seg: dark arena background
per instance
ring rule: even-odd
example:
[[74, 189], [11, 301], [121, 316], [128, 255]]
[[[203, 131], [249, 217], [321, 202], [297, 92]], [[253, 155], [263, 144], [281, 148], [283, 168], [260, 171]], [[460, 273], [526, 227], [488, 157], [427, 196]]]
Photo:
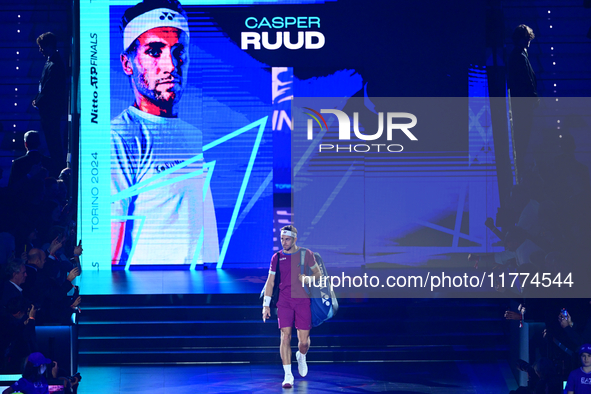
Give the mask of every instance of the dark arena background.
[[[173, 50], [160, 42], [133, 56], [127, 53], [119, 22], [136, 0], [22, 0], [0, 4], [1, 89], [0, 105], [0, 264], [2, 269], [0, 389], [4, 390], [22, 377], [25, 357], [36, 350], [59, 364], [59, 377], [73, 377], [77, 393], [368, 393], [562, 393], [572, 372], [581, 367], [580, 347], [591, 342], [590, 268], [591, 264], [591, 117], [591, 0], [180, 0], [189, 21]], [[299, 342], [294, 330], [291, 341], [294, 387], [284, 389], [276, 311], [263, 323], [260, 293], [267, 279], [271, 257], [281, 249], [281, 227], [292, 224], [298, 229], [297, 244], [321, 255], [340, 306], [335, 316], [310, 331], [309, 375], [300, 378], [295, 353]], [[140, 94], [151, 94], [165, 84], [175, 93], [173, 118], [132, 107]], [[39, 49], [35, 39], [49, 30], [57, 36], [57, 52], [65, 66], [59, 76]], [[514, 30], [523, 23], [536, 34], [525, 51], [515, 51]], [[175, 68], [171, 82], [154, 76], [167, 59]], [[68, 392], [62, 379], [49, 379], [49, 392]], [[139, 30], [151, 22], [139, 16], [124, 31]], [[39, 131], [40, 145], [24, 138], [29, 130]], [[524, 95], [522, 86], [530, 84], [536, 93]], [[145, 105], [165, 106], [154, 97]], [[47, 94], [51, 103], [42, 105], [41, 94]]]

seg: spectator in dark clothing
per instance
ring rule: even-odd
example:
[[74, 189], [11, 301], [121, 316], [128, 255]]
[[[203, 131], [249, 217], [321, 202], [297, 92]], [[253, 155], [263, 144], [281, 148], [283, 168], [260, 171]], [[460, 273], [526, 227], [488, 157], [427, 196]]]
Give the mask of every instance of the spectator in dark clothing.
[[512, 35], [512, 39], [514, 47], [509, 56], [509, 64], [507, 80], [508, 88], [510, 89], [511, 97], [538, 97], [537, 90], [537, 80], [529, 59], [527, 50], [531, 42], [536, 37], [533, 31], [529, 26], [522, 24], [515, 28]]
[[[41, 34], [37, 39], [39, 50], [47, 60], [43, 69], [39, 87], [39, 92], [31, 104], [39, 110], [42, 126], [46, 139], [50, 155], [56, 169], [60, 169], [65, 167], [65, 158], [61, 126], [61, 117], [65, 114], [68, 96], [66, 84], [66, 68], [57, 50], [57, 37], [51, 32]], [[52, 173], [51, 176], [57, 176], [57, 173]]]
[[44, 167], [48, 172], [52, 167], [51, 159], [43, 155], [39, 150], [41, 142], [39, 132], [31, 130], [24, 134], [24, 144], [27, 151], [26, 155], [18, 158], [13, 162], [8, 184], [9, 187], [13, 188], [17, 188], [24, 183], [29, 180], [36, 177], [43, 179], [47, 176], [42, 170]]
[[51, 160], [43, 155], [39, 150], [40, 142], [40, 137], [38, 131], [30, 131], [25, 134], [25, 146], [27, 150], [27, 154], [15, 160], [13, 164], [8, 184], [11, 196], [11, 202], [13, 213], [13, 222], [18, 224], [23, 222], [32, 223], [38, 215], [38, 207], [42, 199], [44, 188], [44, 180], [48, 175], [48, 171], [52, 167]]
[[23, 291], [22, 287], [27, 277], [26, 269], [24, 263], [19, 260], [13, 259], [6, 265], [6, 275], [8, 279], [3, 282], [2, 289], [2, 294], [0, 298], [0, 306], [6, 306], [9, 300], [12, 298], [21, 296]]
[[[48, 275], [57, 281], [61, 285], [65, 281], [68, 274], [74, 267], [74, 261], [68, 259], [68, 257], [64, 254], [62, 245], [67, 241], [67, 236], [63, 234], [63, 230], [56, 227], [55, 229], [59, 233], [53, 232], [52, 236], [56, 236], [47, 248], [48, 254], [44, 269]], [[81, 246], [79, 249], [78, 257], [81, 253]], [[77, 265], [79, 265], [79, 259], [76, 258]], [[74, 252], [76, 254], [77, 247]]]
[[528, 56], [528, 49], [531, 41], [535, 36], [531, 28], [523, 24], [515, 28], [512, 36], [514, 47], [509, 56], [508, 69], [507, 84], [511, 98], [511, 106], [513, 118], [513, 124], [514, 152], [516, 171], [520, 179], [525, 171], [525, 160], [531, 132], [533, 117], [533, 112], [538, 104], [537, 80]]
[[22, 368], [23, 363], [25, 359], [29, 354], [37, 349], [35, 330], [35, 322], [36, 310], [34, 306], [27, 301], [23, 296], [11, 298], [6, 307], [0, 312], [0, 324], [3, 334], [0, 338], [0, 350], [4, 358], [4, 365], [3, 370], [8, 373], [19, 372]]
[[25, 295], [30, 298], [33, 302], [39, 306], [39, 320], [44, 323], [67, 323], [70, 315], [75, 307], [79, 306], [81, 299], [76, 295], [73, 301], [67, 294], [75, 287], [71, 283], [79, 274], [79, 268], [72, 269], [64, 282], [60, 284], [57, 280], [49, 275], [48, 271], [44, 269], [46, 258], [45, 252], [35, 248], [29, 251], [27, 265], [30, 270], [34, 271], [35, 275], [31, 274], [32, 277], [35, 276], [35, 282], [30, 281], [25, 290]]
[[39, 292], [41, 291], [39, 284], [38, 276], [40, 275], [40, 271], [44, 268], [46, 260], [45, 252], [36, 248], [32, 248], [27, 254], [26, 272], [27, 272], [28, 281], [22, 286], [24, 293], [30, 300], [36, 303], [40, 303], [40, 296]]

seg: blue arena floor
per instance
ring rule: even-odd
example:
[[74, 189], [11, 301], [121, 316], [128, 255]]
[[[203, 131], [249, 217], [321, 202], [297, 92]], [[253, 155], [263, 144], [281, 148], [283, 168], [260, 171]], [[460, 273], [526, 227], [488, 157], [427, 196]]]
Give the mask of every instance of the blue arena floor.
[[[280, 365], [223, 365], [143, 367], [81, 367], [83, 379], [77, 393], [82, 394], [156, 393], [169, 394], [245, 393], [389, 393], [488, 394], [506, 393], [517, 387], [506, 362], [494, 362], [483, 364], [473, 364], [458, 362], [378, 363], [350, 363], [316, 364], [311, 361], [309, 365], [309, 375], [305, 378], [298, 377], [297, 364], [291, 364], [295, 379], [295, 387], [291, 389], [282, 389], [283, 371]], [[313, 359], [313, 350], [308, 358]]]

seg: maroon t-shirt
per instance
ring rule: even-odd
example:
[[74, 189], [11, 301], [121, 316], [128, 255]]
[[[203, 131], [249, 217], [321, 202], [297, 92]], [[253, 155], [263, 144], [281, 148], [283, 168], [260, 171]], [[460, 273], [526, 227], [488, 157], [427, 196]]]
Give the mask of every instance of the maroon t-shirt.
[[[300, 266], [302, 249], [300, 248], [298, 251], [292, 254], [288, 254], [281, 250], [279, 256], [280, 281], [279, 288], [281, 297], [302, 298], [309, 298], [298, 277], [301, 272]], [[313, 253], [306, 248], [304, 264], [311, 268], [316, 264]], [[274, 273], [276, 272], [278, 256], [276, 252], [271, 259], [270, 271]]]

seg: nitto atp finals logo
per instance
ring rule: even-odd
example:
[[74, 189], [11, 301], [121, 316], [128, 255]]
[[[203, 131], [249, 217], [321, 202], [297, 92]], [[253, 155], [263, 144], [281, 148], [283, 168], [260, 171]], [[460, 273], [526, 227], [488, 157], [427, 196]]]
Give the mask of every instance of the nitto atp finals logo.
[[[332, 114], [336, 116], [339, 124], [339, 132], [338, 137], [339, 141], [351, 141], [351, 121], [348, 115], [344, 111], [333, 109], [320, 109], [320, 112], [308, 107], [302, 107], [311, 112], [303, 112], [312, 118], [307, 120], [307, 140], [314, 140], [313, 130], [315, 121], [319, 126], [321, 131], [324, 131], [323, 124], [328, 132], [328, 126], [326, 121], [322, 114]], [[395, 130], [400, 130], [410, 141], [418, 141], [418, 139], [409, 129], [413, 128], [417, 123], [417, 119], [415, 115], [405, 112], [386, 112], [386, 138], [388, 142], [392, 141], [393, 135]], [[371, 143], [373, 144], [319, 144], [318, 149], [319, 152], [357, 152], [361, 153], [370, 152], [402, 152], [404, 147], [400, 144]], [[384, 132], [384, 112], [378, 112], [378, 129], [376, 133], [368, 135], [360, 133], [359, 122], [359, 112], [353, 112], [353, 133], [356, 138], [363, 141], [374, 141], [380, 139]], [[395, 123], [394, 119], [408, 119], [411, 123]]]

